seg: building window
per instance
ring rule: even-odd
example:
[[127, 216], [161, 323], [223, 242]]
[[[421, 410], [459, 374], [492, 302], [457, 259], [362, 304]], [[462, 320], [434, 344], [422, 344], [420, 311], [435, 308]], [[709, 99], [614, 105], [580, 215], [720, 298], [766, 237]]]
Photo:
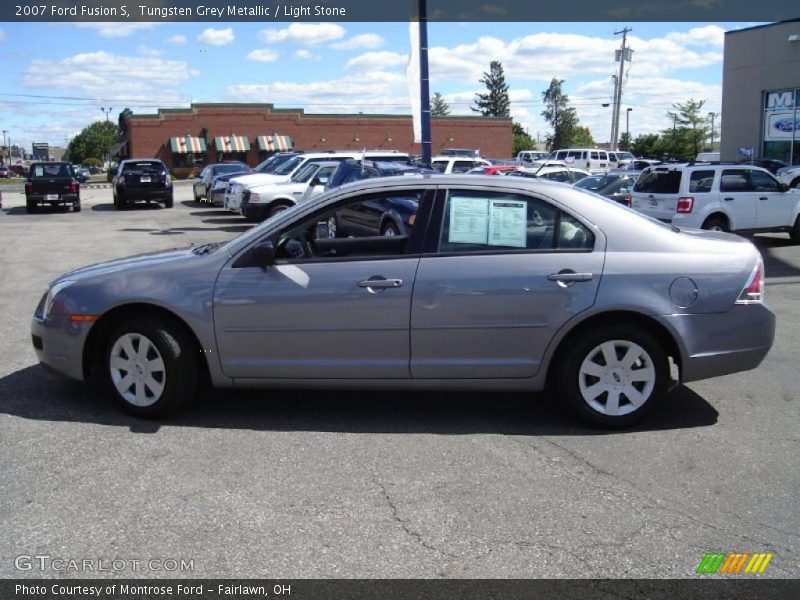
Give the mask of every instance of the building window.
[[798, 105], [800, 98], [800, 89], [766, 91], [764, 95], [764, 114], [762, 134], [762, 154], [764, 158], [770, 158], [780, 160], [790, 164], [796, 165], [800, 164], [800, 114]]

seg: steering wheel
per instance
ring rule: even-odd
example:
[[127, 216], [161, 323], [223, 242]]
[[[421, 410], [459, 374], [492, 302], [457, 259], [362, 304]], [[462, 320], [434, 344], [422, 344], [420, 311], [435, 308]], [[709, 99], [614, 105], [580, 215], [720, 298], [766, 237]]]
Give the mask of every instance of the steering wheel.
[[314, 257], [317, 253], [313, 238], [307, 230], [297, 235], [285, 237], [279, 241], [276, 253], [279, 256], [290, 259], [306, 259]]

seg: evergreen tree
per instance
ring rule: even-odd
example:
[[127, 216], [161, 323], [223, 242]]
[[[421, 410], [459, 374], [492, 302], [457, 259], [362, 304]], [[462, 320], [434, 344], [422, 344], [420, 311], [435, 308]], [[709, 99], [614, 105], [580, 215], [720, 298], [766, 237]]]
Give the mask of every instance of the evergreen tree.
[[699, 152], [702, 152], [709, 133], [706, 123], [706, 116], [699, 114], [706, 101], [690, 99], [685, 103], [673, 103], [673, 111], [668, 111], [667, 115], [673, 122], [673, 129], [663, 134], [667, 137], [672, 137], [672, 153], [674, 157], [683, 160], [693, 160]]
[[553, 133], [547, 137], [547, 145], [552, 150], [568, 147], [572, 144], [578, 125], [578, 119], [575, 109], [569, 106], [569, 100], [567, 95], [563, 93], [562, 88], [563, 81], [553, 77], [548, 88], [542, 94], [545, 110], [541, 112], [545, 120], [553, 128]]
[[450, 106], [439, 92], [436, 92], [433, 96], [431, 104], [431, 116], [446, 116], [450, 114]]
[[484, 72], [483, 76], [479, 81], [486, 86], [487, 92], [476, 94], [475, 103], [471, 110], [478, 113], [486, 117], [501, 117], [508, 118], [510, 115], [510, 103], [507, 85], [502, 64], [498, 61], [490, 61], [490, 72]]
[[513, 121], [512, 127], [513, 129], [513, 133], [512, 156], [516, 156], [521, 151], [535, 149], [535, 142], [527, 133], [520, 123]]

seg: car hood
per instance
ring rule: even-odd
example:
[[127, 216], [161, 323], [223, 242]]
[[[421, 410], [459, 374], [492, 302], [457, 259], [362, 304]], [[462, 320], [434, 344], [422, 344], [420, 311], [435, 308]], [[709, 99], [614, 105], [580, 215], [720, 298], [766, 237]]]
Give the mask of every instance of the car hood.
[[270, 174], [262, 174], [254, 174], [237, 177], [231, 179], [231, 183], [240, 185], [249, 188], [254, 186], [285, 182], [289, 180], [289, 176], [282, 176]]
[[267, 194], [272, 193], [289, 193], [297, 191], [304, 191], [309, 183], [283, 182], [281, 183], [276, 183], [261, 185], [249, 186], [251, 193]]
[[113, 260], [82, 267], [67, 273], [54, 280], [51, 285], [62, 280], [82, 281], [114, 274], [124, 271], [153, 268], [178, 261], [195, 259], [199, 256], [193, 252], [195, 245], [163, 251], [156, 251]]

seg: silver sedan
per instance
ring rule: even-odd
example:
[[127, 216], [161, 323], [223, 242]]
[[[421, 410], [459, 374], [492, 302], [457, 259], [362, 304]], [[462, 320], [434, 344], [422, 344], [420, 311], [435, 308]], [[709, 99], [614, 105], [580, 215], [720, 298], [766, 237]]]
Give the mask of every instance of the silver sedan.
[[[191, 400], [202, 381], [219, 388], [260, 387], [522, 390], [536, 392], [552, 382], [548, 398], [603, 426], [627, 426], [649, 413], [673, 385], [756, 368], [772, 346], [776, 318], [764, 303], [764, 267], [759, 253], [749, 241], [731, 234], [677, 229], [639, 215], [618, 204], [560, 184], [520, 178], [433, 175], [375, 179], [347, 185], [281, 213], [231, 241], [123, 259], [79, 269], [54, 280], [40, 301], [32, 321], [33, 343], [41, 363], [75, 379], [100, 378], [123, 408], [140, 417], [158, 417], [173, 413]], [[400, 205], [408, 226], [403, 235], [379, 236], [374, 228]], [[355, 227], [345, 238], [327, 225], [345, 213]]]

